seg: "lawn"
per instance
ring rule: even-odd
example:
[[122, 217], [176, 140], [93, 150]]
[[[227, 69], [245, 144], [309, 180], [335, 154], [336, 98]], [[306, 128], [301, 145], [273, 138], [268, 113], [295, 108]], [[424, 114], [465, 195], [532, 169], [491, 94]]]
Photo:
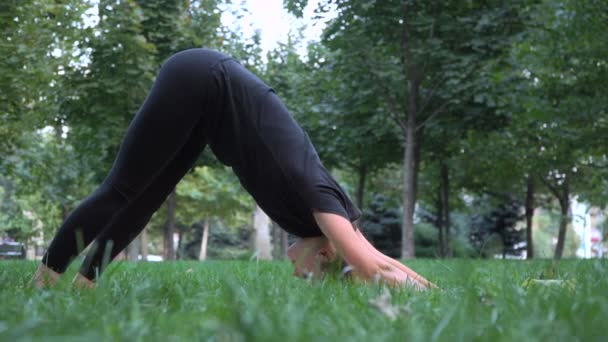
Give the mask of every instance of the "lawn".
[[[68, 281], [51, 290], [29, 289], [27, 283], [37, 264], [25, 261], [0, 261], [0, 341], [31, 340], [58, 341], [80, 340], [91, 341], [183, 341], [204, 340], [227, 341], [435, 341], [468, 341], [477, 340], [508, 341], [594, 341], [606, 340], [608, 335], [608, 261], [565, 260], [554, 267], [551, 261], [416, 260], [407, 264], [439, 285], [441, 289], [421, 293], [407, 289], [393, 290], [387, 295], [383, 286], [354, 284], [333, 278], [315, 282], [292, 278], [289, 263], [230, 261], [151, 263], [116, 263], [104, 274], [96, 290], [79, 290], [71, 288]], [[528, 280], [540, 276], [563, 280], [539, 284]]]

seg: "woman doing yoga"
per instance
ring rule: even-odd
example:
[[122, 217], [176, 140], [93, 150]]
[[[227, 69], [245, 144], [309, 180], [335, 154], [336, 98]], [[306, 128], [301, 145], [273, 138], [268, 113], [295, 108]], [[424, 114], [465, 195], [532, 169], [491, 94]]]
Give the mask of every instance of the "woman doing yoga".
[[388, 257], [376, 250], [353, 225], [361, 213], [324, 167], [307, 135], [292, 117], [272, 89], [230, 57], [209, 49], [191, 49], [175, 54], [164, 63], [149, 95], [129, 126], [113, 166], [104, 182], [74, 210], [58, 230], [33, 278], [33, 283], [38, 286], [54, 284], [70, 263], [85, 247], [92, 244], [74, 281], [76, 285], [92, 287], [102, 268], [137, 236], [179, 181], [193, 166], [202, 150], [208, 145], [221, 162], [231, 167], [244, 187], [271, 219], [287, 231], [300, 238], [287, 251], [298, 276], [322, 276], [326, 264], [340, 259], [350, 266], [353, 278], [365, 281], [380, 279], [392, 285], [407, 284], [422, 288], [430, 286], [429, 282], [399, 262]]

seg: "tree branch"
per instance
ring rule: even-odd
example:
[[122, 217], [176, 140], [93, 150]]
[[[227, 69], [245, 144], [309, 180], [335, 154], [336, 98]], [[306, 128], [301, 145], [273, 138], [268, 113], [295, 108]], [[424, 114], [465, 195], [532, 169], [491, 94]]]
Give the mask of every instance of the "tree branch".
[[364, 62], [368, 67], [368, 69], [374, 79], [376, 84], [380, 85], [383, 91], [383, 96], [385, 100], [388, 105], [389, 113], [388, 111], [390, 117], [402, 130], [405, 133], [407, 126], [404, 120], [400, 120], [399, 116], [399, 112], [397, 102], [391, 95], [392, 93], [390, 89], [386, 86], [384, 81], [374, 72], [374, 66], [370, 65], [370, 61], [372, 60], [368, 54], [364, 53], [365, 57], [366, 57]]
[[420, 107], [419, 112], [418, 110], [417, 115], [421, 114], [426, 108], [427, 104], [428, 105], [438, 89], [439, 89], [440, 85], [442, 85], [443, 81], [444, 80], [437, 82], [433, 88], [432, 88], [430, 93], [429, 95], [425, 97], [425, 99]]
[[[438, 108], [434, 111], [429, 116], [426, 120], [416, 127], [416, 130], [423, 128], [430, 120], [436, 116], [449, 104], [451, 99], [457, 96], [453, 96], [445, 102]], [[430, 94], [425, 98], [424, 103], [421, 107], [417, 114], [421, 114], [425, 110], [427, 105], [431, 102], [431, 100], [436, 92], [444, 82], [444, 80], [437, 82], [434, 88], [432, 89]], [[471, 68], [462, 78], [463, 81], [468, 78], [477, 68]]]
[[[428, 40], [432, 39], [434, 36], [435, 20], [433, 20], [431, 26], [429, 35]], [[426, 75], [427, 68], [429, 63], [429, 59], [427, 59], [424, 64], [422, 68], [422, 74], [425, 75]]]
[[556, 187], [549, 181], [544, 177], [540, 177], [543, 183], [558, 200], [561, 199], [560, 192], [559, 194], [559, 189]]
[[443, 111], [443, 110], [450, 102], [451, 101], [447, 101], [444, 103], [438, 108], [427, 118], [415, 128], [418, 130], [422, 128], [431, 120]]

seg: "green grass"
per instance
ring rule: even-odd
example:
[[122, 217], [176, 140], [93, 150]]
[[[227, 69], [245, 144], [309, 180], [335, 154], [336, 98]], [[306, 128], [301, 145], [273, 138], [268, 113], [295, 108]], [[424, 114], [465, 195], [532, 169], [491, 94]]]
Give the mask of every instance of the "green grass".
[[0, 262], [0, 341], [31, 340], [58, 341], [80, 340], [93, 341], [188, 341], [199, 340], [232, 341], [434, 341], [486, 341], [549, 341], [595, 341], [605, 340], [608, 329], [608, 261], [588, 261], [564, 260], [556, 267], [553, 276], [575, 284], [575, 288], [558, 286], [521, 286], [527, 278], [536, 278], [552, 266], [550, 261], [523, 261], [415, 260], [407, 264], [440, 285], [441, 289], [420, 293], [406, 289], [391, 291], [393, 305], [402, 307], [398, 317], [392, 320], [369, 303], [383, 293], [382, 286], [358, 285], [334, 279], [313, 282], [292, 278], [290, 264], [277, 262], [235, 262], [231, 261], [152, 263], [116, 263], [104, 274], [96, 290], [77, 290], [69, 286], [69, 279], [52, 290], [35, 290], [26, 286], [37, 264], [24, 261]]

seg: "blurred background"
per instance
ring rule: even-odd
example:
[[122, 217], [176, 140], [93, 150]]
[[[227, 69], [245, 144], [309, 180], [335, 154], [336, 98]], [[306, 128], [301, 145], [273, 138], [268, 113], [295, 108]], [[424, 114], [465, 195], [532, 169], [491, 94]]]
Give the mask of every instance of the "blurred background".
[[[359, 225], [368, 238], [386, 254], [401, 258], [518, 258], [605, 257], [608, 249], [608, 4], [605, 0], [427, 1], [399, 0], [199, 0], [2, 0], [0, 8], [0, 258], [40, 258], [63, 219], [105, 178], [129, 123], [147, 93], [162, 62], [174, 52], [193, 47], [208, 47], [230, 54], [274, 88], [309, 135], [326, 166], [364, 212]], [[287, 244], [293, 239], [268, 219], [239, 184], [235, 176], [206, 150], [190, 173], [179, 184], [141, 234], [119, 257], [128, 260], [221, 259], [284, 259]]]

